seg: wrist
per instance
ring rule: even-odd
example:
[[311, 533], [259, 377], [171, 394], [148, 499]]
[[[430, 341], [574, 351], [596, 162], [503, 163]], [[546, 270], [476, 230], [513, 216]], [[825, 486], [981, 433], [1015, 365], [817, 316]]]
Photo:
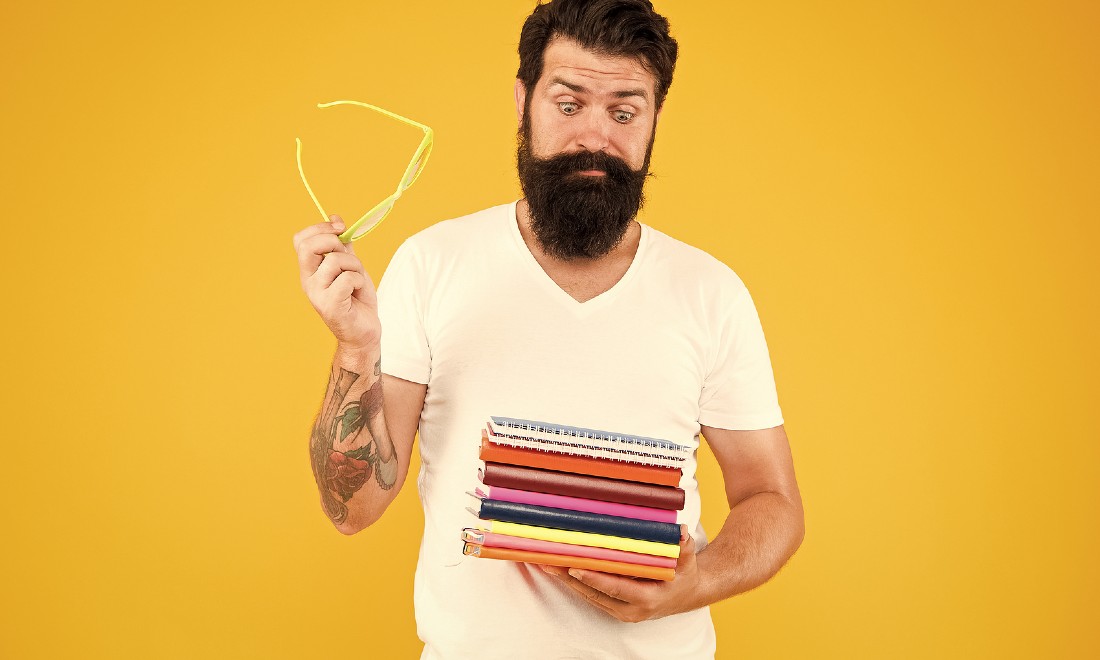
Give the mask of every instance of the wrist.
[[341, 364], [360, 367], [364, 365], [372, 366], [379, 361], [381, 352], [379, 343], [377, 342], [362, 344], [343, 342], [338, 342], [336, 349], [336, 355], [335, 360]]
[[697, 565], [696, 582], [693, 595], [699, 607], [708, 606], [724, 600], [745, 590], [742, 586], [743, 574], [735, 558], [729, 553], [721, 551], [725, 548], [714, 547], [717, 537], [697, 554]]

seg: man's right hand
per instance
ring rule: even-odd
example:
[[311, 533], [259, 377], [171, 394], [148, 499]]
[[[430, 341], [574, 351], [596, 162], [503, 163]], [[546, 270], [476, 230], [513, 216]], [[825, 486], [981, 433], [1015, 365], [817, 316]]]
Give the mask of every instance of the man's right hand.
[[301, 284], [310, 301], [343, 348], [365, 349], [378, 348], [382, 328], [378, 317], [376, 288], [350, 245], [341, 242], [337, 236], [345, 229], [342, 219], [334, 215], [331, 221], [310, 226], [295, 234], [293, 241], [298, 258]]

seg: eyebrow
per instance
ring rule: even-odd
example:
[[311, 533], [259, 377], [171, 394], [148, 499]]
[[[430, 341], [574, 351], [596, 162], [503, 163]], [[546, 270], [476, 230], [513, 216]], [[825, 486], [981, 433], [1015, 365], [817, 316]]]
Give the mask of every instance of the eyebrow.
[[[559, 77], [553, 77], [549, 82], [550, 85], [558, 84], [567, 88], [576, 93], [585, 94], [590, 91], [583, 86], [568, 82]], [[648, 101], [648, 95], [644, 89], [640, 88], [616, 91], [612, 95], [617, 98], [639, 97]]]

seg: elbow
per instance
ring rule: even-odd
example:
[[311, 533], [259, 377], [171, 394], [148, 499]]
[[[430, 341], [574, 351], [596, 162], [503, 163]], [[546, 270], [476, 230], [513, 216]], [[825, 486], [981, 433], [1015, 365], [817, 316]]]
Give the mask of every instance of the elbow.
[[364, 523], [363, 518], [355, 508], [349, 507], [335, 498], [327, 497], [328, 493], [322, 493], [320, 498], [321, 510], [335, 529], [345, 536], [354, 535], [369, 525]]
[[340, 533], [346, 536], [351, 536], [361, 531], [366, 528], [366, 525], [355, 525], [346, 523], [335, 523], [334, 521], [333, 525]]
[[791, 551], [792, 556], [801, 546], [805, 539], [806, 530], [804, 516], [800, 513], [793, 533]]
[[805, 538], [806, 531], [805, 514], [800, 497], [797, 493], [791, 501], [793, 506], [790, 529], [791, 535], [789, 556], [793, 555], [801, 546]]
[[352, 510], [340, 521], [332, 519], [333, 526], [342, 534], [346, 536], [351, 536], [367, 528], [377, 521], [380, 516], [379, 512], [359, 512]]

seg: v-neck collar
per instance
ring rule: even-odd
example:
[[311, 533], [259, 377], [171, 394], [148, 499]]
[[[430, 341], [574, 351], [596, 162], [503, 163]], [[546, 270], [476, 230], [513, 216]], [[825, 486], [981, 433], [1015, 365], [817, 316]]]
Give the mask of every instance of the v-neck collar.
[[520, 231], [517, 211], [518, 199], [505, 207], [508, 225], [521, 260], [530, 274], [547, 294], [573, 313], [582, 318], [607, 306], [616, 299], [632, 280], [646, 254], [650, 239], [650, 228], [639, 221], [640, 229], [639, 245], [627, 270], [623, 275], [612, 287], [596, 296], [583, 302], [578, 301], [556, 283], [544, 270], [528, 247]]

